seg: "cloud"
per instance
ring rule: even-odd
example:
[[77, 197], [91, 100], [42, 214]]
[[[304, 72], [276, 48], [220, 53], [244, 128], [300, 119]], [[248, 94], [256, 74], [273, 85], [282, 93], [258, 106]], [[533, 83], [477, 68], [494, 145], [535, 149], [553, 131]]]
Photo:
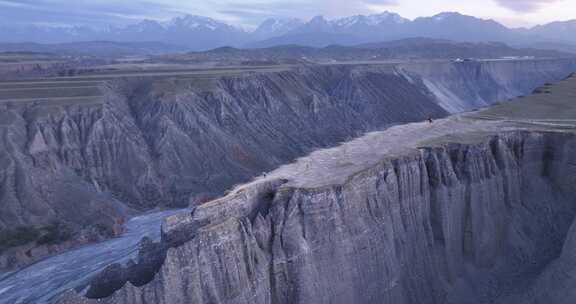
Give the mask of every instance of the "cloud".
[[392, 6], [397, 4], [397, 0], [295, 0], [269, 0], [265, 2], [247, 1], [243, 0], [241, 3], [233, 1], [217, 11], [230, 19], [241, 20], [246, 24], [256, 25], [264, 19], [272, 17], [289, 17], [307, 19], [319, 15], [323, 15], [329, 17], [344, 16], [348, 16], [352, 14], [368, 14], [381, 12], [381, 6]]
[[127, 23], [134, 19], [140, 19], [158, 14], [157, 12], [168, 11], [169, 7], [158, 1], [152, 2], [153, 1], [134, 0], [129, 3], [125, 1], [102, 0], [82, 1], [56, 0], [0, 0], [0, 23], [23, 24], [51, 24], [74, 25], [106, 25], [123, 23]]
[[517, 12], [521, 12], [525, 13], [528, 12], [532, 12], [540, 10], [543, 6], [557, 2], [560, 0], [495, 0], [499, 5], [506, 8]]
[[364, 2], [372, 4], [381, 5], [397, 5], [398, 3], [398, 1], [394, 0], [364, 0]]
[[0, 23], [41, 24], [51, 24], [92, 25], [102, 26], [112, 24], [123, 24], [146, 18], [155, 19], [165, 19], [186, 13], [211, 17], [225, 21], [254, 26], [265, 19], [271, 17], [285, 17], [310, 18], [316, 15], [323, 15], [330, 17], [354, 14], [366, 14], [378, 12], [379, 7], [390, 5], [396, 5], [398, 0], [212, 0], [192, 1], [170, 0], [24, 0], [0, 0]]

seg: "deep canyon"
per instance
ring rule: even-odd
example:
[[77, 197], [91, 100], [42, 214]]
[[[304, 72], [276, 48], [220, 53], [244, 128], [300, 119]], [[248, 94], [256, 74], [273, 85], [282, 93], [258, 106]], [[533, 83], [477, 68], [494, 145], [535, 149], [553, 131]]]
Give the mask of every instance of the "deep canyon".
[[[120, 234], [126, 218], [150, 209], [192, 207], [193, 212], [169, 218], [162, 228], [162, 240], [143, 251], [141, 259], [131, 266], [111, 265], [84, 291], [88, 297], [111, 303], [485, 303], [508, 297], [526, 297], [524, 301], [548, 299], [551, 295], [525, 296], [530, 284], [545, 285], [560, 278], [547, 265], [559, 256], [569, 255], [566, 242], [575, 213], [576, 143], [568, 116], [536, 124], [533, 117], [523, 126], [516, 122], [527, 118], [493, 118], [494, 113], [448, 116], [527, 94], [547, 82], [560, 81], [576, 70], [576, 61], [567, 59], [310, 66], [197, 81], [153, 78], [127, 78], [106, 83], [102, 102], [85, 104], [31, 102], [0, 104], [0, 133], [3, 147], [0, 151], [0, 229], [64, 223], [72, 233], [92, 242]], [[26, 251], [8, 249], [0, 259], [2, 269], [26, 264], [48, 251], [61, 251], [52, 247]], [[556, 86], [542, 87], [537, 95], [510, 102], [515, 105], [531, 98], [552, 98]], [[562, 99], [574, 99], [571, 79], [559, 83]], [[70, 292], [62, 303], [80, 303], [93, 301]], [[233, 187], [227, 197], [212, 200]], [[419, 122], [429, 118], [439, 119], [432, 124]]]
[[[84, 292], [89, 297], [101, 298], [98, 303], [569, 303], [573, 300], [573, 225], [576, 212], [576, 119], [576, 78], [572, 77], [553, 85], [543, 86], [532, 95], [484, 110], [452, 116], [431, 123], [423, 122], [396, 126], [384, 131], [372, 132], [334, 148], [317, 151], [234, 190], [224, 197], [198, 206], [191, 212], [169, 217], [162, 227], [162, 241], [153, 247], [163, 261], [155, 276], [145, 283], [134, 280], [135, 267], [109, 266]], [[70, 292], [61, 303], [97, 303]]]

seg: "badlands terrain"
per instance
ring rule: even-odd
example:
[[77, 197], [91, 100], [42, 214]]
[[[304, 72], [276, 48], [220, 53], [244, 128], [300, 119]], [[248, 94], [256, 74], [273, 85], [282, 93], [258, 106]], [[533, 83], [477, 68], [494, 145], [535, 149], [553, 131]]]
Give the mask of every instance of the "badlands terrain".
[[[574, 216], [576, 212], [576, 78], [572, 76], [556, 83], [539, 87], [533, 94], [481, 110], [455, 115], [429, 122], [414, 122], [367, 134], [333, 148], [319, 150], [234, 189], [226, 196], [198, 206], [191, 211], [170, 217], [163, 225], [161, 241], [142, 250], [138, 264], [110, 266], [82, 291], [83, 296], [71, 290], [60, 303], [494, 303], [574, 303]], [[146, 282], [133, 279], [142, 273], [148, 273]]]
[[[200, 1], [140, 0], [126, 1], [0, 0], [0, 304], [572, 304], [576, 302], [576, 26], [573, 0], [534, 0], [416, 1], [412, 0], [294, 1], [220, 0]], [[404, 17], [385, 8], [397, 9]]]
[[[576, 60], [556, 52], [516, 53], [514, 58], [410, 59], [385, 56], [386, 60], [327, 61], [334, 54], [321, 51], [303, 61], [300, 53], [278, 60], [278, 50], [264, 50], [272, 61], [253, 62], [253, 53], [224, 48], [235, 54], [229, 62], [218, 59], [220, 50], [176, 56], [106, 58], [94, 55], [55, 55], [51, 53], [4, 53], [0, 72], [0, 303], [81, 303], [95, 299], [117, 303], [368, 303], [377, 298], [399, 303], [461, 303], [470, 294], [471, 304], [514, 295], [512, 291], [539, 279], [544, 266], [557, 257], [572, 218], [569, 187], [561, 182], [557, 191], [545, 187], [552, 177], [572, 173], [568, 153], [554, 152], [553, 145], [569, 146], [571, 110], [563, 94], [570, 94], [569, 81], [560, 82], [560, 94], [549, 84], [563, 80], [576, 70]], [[510, 99], [536, 92], [539, 99], [557, 97], [559, 104], [553, 107], [540, 99], [530, 107], [506, 108]], [[509, 289], [496, 282], [515, 274], [498, 263], [532, 273], [535, 280], [511, 281]], [[546, 175], [527, 186], [519, 181], [524, 175], [532, 177], [533, 166], [543, 166]], [[530, 210], [509, 210], [513, 204], [531, 204], [534, 200], [555, 200]], [[503, 104], [476, 114], [451, 115], [499, 104]], [[524, 223], [535, 220], [534, 214], [543, 214], [542, 222], [526, 229]], [[182, 209], [187, 211], [168, 220], [160, 231], [161, 219]], [[465, 55], [472, 47], [455, 44], [454, 49]], [[472, 215], [472, 200], [485, 207]], [[501, 252], [507, 245], [513, 246], [510, 257]], [[531, 126], [541, 126], [546, 132], [532, 132]], [[361, 186], [347, 186], [358, 176]], [[454, 145], [434, 144], [452, 138]], [[324, 284], [323, 276], [340, 278]], [[431, 146], [415, 154], [413, 147]], [[554, 282], [542, 276], [540, 284]], [[515, 174], [510, 181], [501, 174]], [[198, 62], [199, 54], [210, 60]], [[367, 187], [358, 193], [353, 187]], [[432, 277], [441, 272], [441, 281]], [[525, 118], [512, 117], [524, 112]]]

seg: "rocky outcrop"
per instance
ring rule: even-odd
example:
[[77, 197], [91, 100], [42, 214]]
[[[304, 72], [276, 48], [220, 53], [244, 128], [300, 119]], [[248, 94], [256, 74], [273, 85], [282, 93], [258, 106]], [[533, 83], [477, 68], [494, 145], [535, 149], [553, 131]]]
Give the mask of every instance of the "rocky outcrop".
[[[388, 158], [350, 177], [342, 184], [329, 184], [313, 188], [295, 187], [285, 181], [269, 180], [242, 187], [224, 198], [198, 207], [193, 213], [171, 219], [164, 226], [164, 244], [169, 246], [163, 266], [149, 284], [137, 288], [130, 282], [100, 303], [449, 303], [487, 303], [511, 290], [528, 275], [539, 271], [559, 254], [576, 212], [576, 193], [572, 183], [576, 174], [576, 138], [573, 134], [532, 132], [514, 132], [495, 135], [475, 142], [434, 145], [396, 157]], [[61, 303], [91, 303], [91, 300], [70, 296]], [[179, 235], [175, 243], [168, 240], [175, 233]]]
[[[384, 128], [391, 125], [444, 116], [455, 110], [446, 106], [445, 96], [430, 88], [429, 82], [438, 82], [431, 68], [390, 65], [362, 66], [336, 66], [302, 67], [283, 72], [263, 73], [213, 79], [125, 79], [106, 85], [103, 104], [30, 103], [24, 104], [7, 103], [0, 105], [0, 138], [2, 145], [0, 154], [0, 229], [5, 230], [21, 226], [41, 228], [55, 221], [65, 222], [77, 235], [82, 231], [103, 230], [103, 235], [130, 213], [129, 209], [144, 210], [160, 207], [194, 205], [218, 194], [231, 186], [288, 162], [317, 148], [330, 146], [368, 131]], [[500, 75], [511, 63], [466, 63], [438, 63], [439, 70], [446, 71], [442, 81], [453, 96], [459, 96], [460, 110], [476, 107], [477, 103], [461, 104], [471, 94], [486, 104], [498, 98], [531, 91], [531, 84], [541, 83], [565, 76], [574, 68], [574, 61], [530, 61], [514, 63], [512, 73]], [[494, 82], [507, 85], [493, 87]]]

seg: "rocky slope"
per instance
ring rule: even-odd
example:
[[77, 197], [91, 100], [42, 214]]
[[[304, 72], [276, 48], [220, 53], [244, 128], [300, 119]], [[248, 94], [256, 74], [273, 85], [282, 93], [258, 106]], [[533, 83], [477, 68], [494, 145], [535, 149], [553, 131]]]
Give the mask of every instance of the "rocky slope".
[[372, 133], [335, 148], [315, 152], [293, 164], [284, 166], [249, 184], [237, 188], [227, 196], [197, 207], [192, 213], [172, 217], [164, 223], [162, 242], [141, 251], [140, 261], [127, 267], [112, 265], [85, 289], [87, 299], [70, 292], [60, 303], [97, 303], [87, 298], [99, 298], [98, 303], [453, 303], [572, 303], [573, 227], [576, 210], [576, 133], [575, 106], [571, 99], [576, 95], [576, 81], [574, 77], [552, 87], [546, 87], [530, 98], [476, 113], [449, 117], [432, 123], [414, 123]]
[[[8, 240], [20, 239], [20, 227], [33, 231], [25, 240], [38, 244], [52, 226], [67, 227], [62, 233], [58, 229], [48, 243], [58, 243], [70, 238], [90, 239], [113, 236], [131, 209], [146, 210], [158, 207], [177, 207], [204, 202], [233, 185], [288, 162], [319, 147], [327, 147], [365, 132], [396, 124], [422, 120], [429, 117], [441, 117], [453, 112], [491, 103], [501, 98], [526, 93], [538, 84], [563, 77], [574, 70], [575, 61], [486, 62], [358, 66], [356, 65], [301, 67], [274, 73], [262, 73], [205, 80], [186, 80], [142, 78], [117, 81], [106, 86], [103, 104], [29, 103], [5, 103], [0, 106], [0, 133], [3, 147], [0, 151], [0, 227]], [[16, 265], [22, 256], [35, 257], [34, 251], [27, 248], [7, 255], [2, 266]]]
[[566, 76], [570, 74], [569, 70], [574, 68], [568, 63], [572, 60], [504, 60], [500, 61], [487, 61], [467, 62], [463, 64], [447, 63], [423, 63], [402, 65], [408, 76], [414, 73], [437, 98], [442, 107], [452, 113], [460, 112], [488, 106], [497, 101], [504, 101], [512, 97], [521, 96], [531, 93], [533, 89], [541, 85], [545, 82], [553, 82], [565, 78], [564, 74], [559, 77], [558, 71], [567, 71]]

